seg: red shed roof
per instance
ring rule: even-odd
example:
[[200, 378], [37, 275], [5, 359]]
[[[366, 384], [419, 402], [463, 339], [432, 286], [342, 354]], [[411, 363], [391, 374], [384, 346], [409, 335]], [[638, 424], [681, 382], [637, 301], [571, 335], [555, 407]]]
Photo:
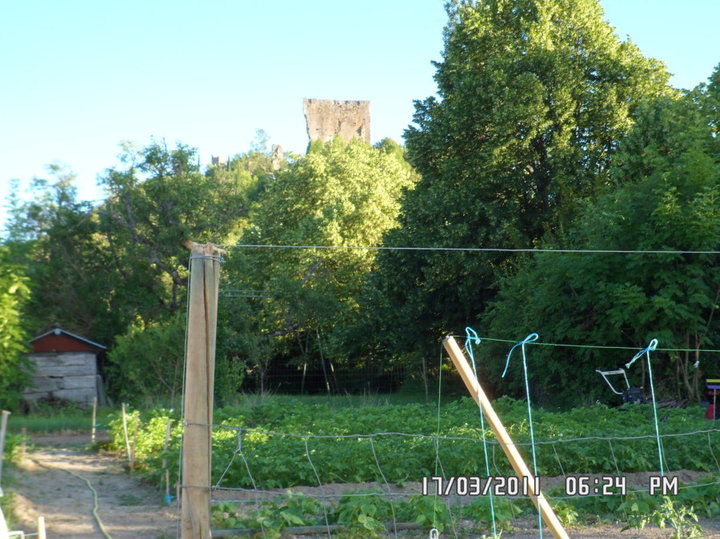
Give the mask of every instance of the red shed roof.
[[81, 351], [98, 352], [106, 349], [106, 347], [100, 344], [60, 328], [56, 328], [30, 340], [32, 347], [34, 353], [51, 352], [76, 352]]

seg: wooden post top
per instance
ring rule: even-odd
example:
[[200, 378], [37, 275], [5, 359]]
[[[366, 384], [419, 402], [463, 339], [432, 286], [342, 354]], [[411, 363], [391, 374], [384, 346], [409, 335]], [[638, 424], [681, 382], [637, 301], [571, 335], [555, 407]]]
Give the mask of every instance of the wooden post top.
[[187, 240], [183, 242], [183, 246], [187, 249], [191, 251], [192, 254], [210, 256], [214, 256], [219, 257], [227, 253], [227, 251], [218, 247], [212, 243], [207, 243], [203, 244]]

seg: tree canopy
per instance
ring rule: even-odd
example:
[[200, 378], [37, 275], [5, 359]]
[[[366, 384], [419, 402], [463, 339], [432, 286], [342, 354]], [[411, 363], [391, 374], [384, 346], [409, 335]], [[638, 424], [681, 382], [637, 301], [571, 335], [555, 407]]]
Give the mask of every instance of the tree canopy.
[[[243, 244], [312, 246], [366, 246], [379, 244], [384, 233], [396, 225], [401, 193], [416, 182], [416, 176], [403, 157], [401, 149], [391, 141], [384, 141], [375, 148], [355, 139], [349, 142], [337, 138], [331, 142], [314, 144], [308, 154], [300, 158], [268, 183], [250, 216], [251, 224], [241, 238]], [[376, 251], [360, 249], [245, 249], [231, 251], [228, 267], [232, 287], [251, 291], [256, 297], [255, 325], [250, 348], [258, 349], [257, 336], [282, 338], [275, 342], [297, 342], [302, 354], [310, 346], [316, 350], [316, 339], [321, 333], [332, 340], [335, 329], [344, 327], [357, 315], [359, 294], [374, 263]], [[301, 339], [310, 339], [310, 344], [303, 344]]]
[[[700, 348], [716, 348], [720, 284], [717, 256], [706, 254], [538, 254], [517, 275], [505, 280], [488, 316], [482, 319], [489, 334], [511, 338], [537, 330], [547, 342], [644, 347], [655, 337], [663, 347], [688, 351], [655, 354], [656, 374], [667, 392], [682, 398], [699, 398], [701, 373], [717, 374], [714, 363], [700, 353]], [[639, 108], [635, 128], [621, 143], [611, 172], [617, 188], [584, 205], [579, 222], [560, 244], [551, 241], [548, 246], [559, 248], [674, 251], [720, 251], [720, 159], [709, 122], [689, 96], [682, 99], [660, 99]], [[546, 366], [535, 378], [536, 388], [560, 402], [572, 401], [578, 394], [602, 396], [594, 368], [615, 369], [628, 361], [628, 352], [561, 348], [534, 350], [535, 360]], [[635, 384], [642, 385], [644, 381], [636, 373]]]
[[109, 256], [99, 241], [99, 220], [90, 203], [78, 200], [74, 174], [59, 165], [50, 165], [48, 179], [34, 179], [31, 199], [27, 201], [11, 200], [7, 245], [15, 262], [25, 266], [32, 292], [24, 318], [24, 327], [31, 332], [43, 331], [56, 323], [79, 333], [93, 333], [96, 340], [106, 340], [123, 329], [123, 318], [117, 316], [112, 292], [118, 280]]
[[[668, 75], [661, 63], [645, 58], [632, 43], [620, 41], [605, 21], [597, 0], [456, 1], [449, 5], [443, 60], [435, 65], [438, 95], [415, 103], [414, 124], [405, 132], [409, 160], [423, 178], [404, 201], [398, 228], [389, 232], [384, 241], [391, 246], [532, 248], [546, 234], [559, 234], [573, 224], [582, 200], [599, 193], [611, 183], [610, 164], [619, 140], [630, 131], [634, 109], [644, 100], [673, 93], [667, 85]], [[373, 282], [378, 292], [368, 294], [374, 301], [382, 297], [383, 308], [376, 311], [391, 348], [401, 350], [466, 325], [494, 298], [496, 280], [513, 271], [519, 259], [500, 254], [382, 252]], [[420, 321], [404, 332], [393, 332], [406, 320]]]

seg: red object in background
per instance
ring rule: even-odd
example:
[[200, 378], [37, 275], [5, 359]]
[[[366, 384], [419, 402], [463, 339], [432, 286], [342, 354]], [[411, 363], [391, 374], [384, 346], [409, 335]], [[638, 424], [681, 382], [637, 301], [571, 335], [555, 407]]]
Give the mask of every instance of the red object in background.
[[715, 419], [715, 407], [713, 404], [709, 404], [706, 411], [705, 418], [709, 420], [711, 420]]
[[60, 328], [56, 328], [30, 340], [33, 353], [84, 352], [92, 352], [97, 353], [107, 348], [100, 344]]

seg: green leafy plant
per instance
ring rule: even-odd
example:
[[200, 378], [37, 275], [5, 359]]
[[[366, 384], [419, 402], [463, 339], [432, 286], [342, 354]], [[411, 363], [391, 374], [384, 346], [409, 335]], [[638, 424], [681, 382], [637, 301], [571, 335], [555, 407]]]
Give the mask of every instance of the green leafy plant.
[[[213, 481], [225, 473], [222, 485], [265, 488], [287, 488], [320, 483], [381, 481], [381, 472], [389, 482], [402, 483], [432, 475], [438, 455], [448, 475], [473, 476], [485, 466], [481, 451], [477, 451], [483, 435], [477, 421], [477, 407], [469, 398], [446, 405], [440, 410], [441, 438], [436, 446], [432, 436], [437, 432], [437, 411], [421, 405], [372, 406], [353, 408], [319, 404], [304, 405], [295, 399], [276, 396], [261, 403], [246, 407], [217, 409], [214, 421], [228, 426], [213, 429]], [[647, 406], [636, 406], [623, 412], [599, 405], [565, 412], [536, 411], [535, 438], [547, 442], [537, 447], [538, 471], [544, 475], [615, 472], [618, 464], [625, 473], [657, 469], [656, 440], [645, 435], [652, 433], [652, 410]], [[141, 413], [134, 410], [128, 424], [132, 443], [135, 447], [137, 468], [158, 484], [164, 477], [159, 471], [162, 459], [167, 460], [172, 476], [176, 475], [182, 427], [175, 412], [159, 409]], [[663, 442], [668, 469], [689, 469], [711, 471], [713, 462], [712, 445], [720, 441], [718, 432], [666, 437]], [[684, 433], [706, 429], [706, 424], [700, 408], [664, 410], [663, 434]], [[527, 443], [529, 439], [524, 403], [507, 399], [497, 399], [497, 409], [516, 443]], [[121, 418], [116, 414], [110, 424], [114, 449], [124, 452], [125, 444]], [[495, 475], [514, 475], [505, 459], [495, 459]], [[226, 466], [237, 452], [239, 438], [243, 455], [252, 476], [245, 465]], [[165, 423], [172, 420], [172, 433], [169, 450], [163, 453]], [[373, 435], [380, 432], [412, 432], [414, 436]], [[709, 504], [696, 506], [704, 513], [717, 510]], [[494, 436], [488, 431], [485, 436], [493, 443]], [[136, 443], [134, 433], [135, 420], [138, 426]], [[596, 437], [613, 437], [611, 442]]]
[[411, 497], [405, 502], [400, 503], [398, 509], [398, 518], [402, 521], [406, 520], [415, 522], [419, 524], [427, 531], [434, 528], [441, 532], [448, 528], [452, 520], [452, 516], [444, 500], [438, 497], [417, 495]]
[[394, 510], [391, 502], [383, 498], [382, 490], [362, 489], [344, 495], [339, 501], [335, 514], [337, 523], [346, 527], [351, 531], [361, 532], [370, 536], [376, 536], [385, 531], [385, 522], [393, 518]]
[[692, 508], [676, 502], [671, 497], [663, 496], [661, 504], [653, 504], [643, 501], [633, 502], [630, 507], [628, 524], [622, 529], [637, 528], [642, 528], [651, 522], [663, 529], [669, 525], [674, 529], [672, 539], [703, 538], [702, 529], [699, 525], [697, 516]]
[[578, 523], [579, 514], [575, 507], [570, 503], [560, 500], [555, 500], [552, 504], [552, 508], [561, 524], [566, 527], [572, 527]]
[[494, 506], [492, 508], [489, 498], [481, 498], [463, 507], [460, 511], [460, 515], [464, 518], [471, 520], [486, 529], [492, 529], [492, 519], [494, 510], [495, 524], [496, 529], [501, 531], [509, 529], [511, 520], [523, 512], [519, 503], [506, 498], [496, 497], [493, 501]]
[[245, 514], [239, 512], [234, 504], [224, 503], [219, 504], [213, 508], [212, 519], [213, 526], [219, 529], [245, 528], [262, 531], [265, 536], [272, 537], [280, 537], [283, 529], [290, 527], [312, 526], [325, 523], [325, 516], [326, 512], [321, 503], [315, 499], [299, 493], [288, 491], [286, 496], [277, 498], [271, 501], [261, 502], [259, 509]]
[[5, 517], [7, 525], [11, 529], [13, 529], [13, 525], [15, 521], [14, 505], [15, 501], [15, 493], [11, 490], [5, 489], [2, 496], [0, 496], [0, 508], [2, 512]]
[[20, 434], [6, 434], [4, 445], [4, 455], [0, 456], [0, 457], [4, 458], [6, 464], [17, 464], [20, 457], [20, 450], [22, 443], [27, 441], [27, 437]]

